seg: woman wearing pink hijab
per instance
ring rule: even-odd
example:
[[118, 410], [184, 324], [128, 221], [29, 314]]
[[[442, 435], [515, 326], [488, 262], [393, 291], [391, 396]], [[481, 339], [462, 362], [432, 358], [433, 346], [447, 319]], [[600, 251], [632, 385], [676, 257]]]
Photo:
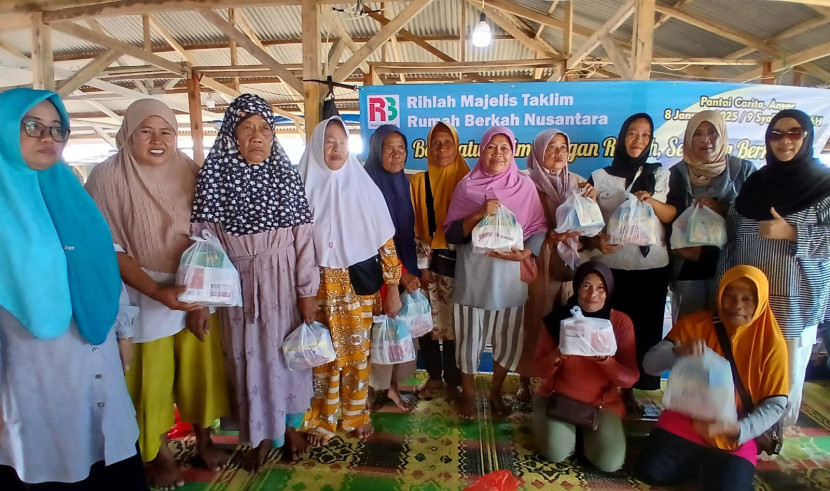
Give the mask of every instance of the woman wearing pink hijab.
[[[489, 341], [493, 347], [494, 373], [489, 398], [492, 414], [501, 417], [508, 415], [510, 411], [502, 396], [502, 386], [508, 370], [515, 370], [521, 356], [523, 333], [523, 310], [528, 294], [527, 284], [522, 281], [520, 263], [538, 255], [547, 230], [547, 224], [541, 202], [533, 182], [519, 171], [514, 158], [515, 138], [511, 130], [504, 127], [493, 127], [485, 133], [481, 142], [481, 156], [475, 167], [456, 187], [444, 226], [447, 243], [456, 244], [457, 255], [454, 300], [454, 327], [456, 342], [456, 360], [462, 372], [462, 394], [459, 400], [458, 415], [464, 419], [472, 419], [474, 410], [474, 378], [484, 346]], [[504, 206], [514, 214], [523, 231], [524, 246], [505, 253], [491, 252], [486, 255], [474, 254], [471, 242], [472, 229], [486, 216], [495, 214], [500, 206]]]

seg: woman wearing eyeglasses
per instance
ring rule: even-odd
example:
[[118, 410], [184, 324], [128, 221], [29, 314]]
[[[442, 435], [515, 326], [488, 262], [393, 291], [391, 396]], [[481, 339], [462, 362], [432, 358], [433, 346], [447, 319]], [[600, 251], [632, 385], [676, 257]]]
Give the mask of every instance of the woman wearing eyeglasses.
[[762, 270], [770, 280], [770, 305], [787, 343], [789, 360], [790, 389], [787, 410], [782, 419], [783, 426], [792, 426], [798, 417], [806, 367], [817, 333], [817, 324], [830, 318], [830, 238], [830, 170], [813, 156], [814, 127], [808, 115], [798, 110], [783, 110], [773, 117], [766, 131], [766, 166], [749, 177], [741, 190], [729, 215], [732, 241], [725, 247], [721, 265], [722, 271], [736, 265], [752, 265]]
[[0, 341], [0, 490], [9, 491], [40, 489], [55, 491], [77, 491], [94, 489], [149, 490], [136, 444], [139, 434], [134, 411], [123, 376], [116, 337], [125, 337], [133, 319], [118, 309], [122, 288], [110, 228], [61, 156], [69, 134], [69, 117], [57, 93], [28, 89], [13, 89], [0, 94], [5, 117], [0, 121]]

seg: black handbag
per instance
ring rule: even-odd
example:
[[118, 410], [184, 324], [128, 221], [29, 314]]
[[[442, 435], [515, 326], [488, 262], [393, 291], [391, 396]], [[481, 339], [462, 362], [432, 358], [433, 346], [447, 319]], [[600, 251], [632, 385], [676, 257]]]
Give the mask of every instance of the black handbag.
[[[715, 327], [719, 343], [723, 352], [731, 367], [734, 382], [744, 410], [749, 414], [754, 408], [754, 404], [750, 395], [744, 386], [737, 370], [732, 351], [730, 342], [725, 327], [719, 317], [715, 316], [713, 320]], [[776, 421], [772, 426], [759, 436], [755, 438], [758, 454], [765, 452], [769, 455], [775, 455], [779, 454], [783, 445], [783, 429], [780, 421]]]
[[350, 281], [355, 293], [359, 295], [373, 295], [379, 291], [384, 282], [382, 266], [380, 260], [380, 255], [377, 254], [365, 260], [352, 265], [348, 267]]
[[[447, 277], [454, 278], [455, 274], [456, 258], [456, 251], [448, 249], [433, 249], [429, 265], [429, 270], [433, 272]], [[425, 188], [428, 226], [431, 238], [437, 229], [434, 207], [434, 199], [432, 191], [428, 172], [426, 172], [425, 181]]]
[[546, 412], [548, 417], [586, 429], [594, 431], [598, 430], [599, 420], [599, 412], [602, 407], [606, 390], [603, 394], [599, 407], [553, 392], [549, 398]]

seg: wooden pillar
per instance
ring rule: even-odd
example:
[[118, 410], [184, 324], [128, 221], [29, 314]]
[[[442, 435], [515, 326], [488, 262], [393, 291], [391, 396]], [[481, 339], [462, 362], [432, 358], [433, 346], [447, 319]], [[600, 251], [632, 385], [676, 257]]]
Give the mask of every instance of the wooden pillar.
[[49, 26], [43, 22], [43, 12], [36, 12], [32, 14], [31, 33], [31, 42], [32, 48], [31, 52], [32, 68], [32, 87], [36, 89], [55, 90], [55, 80], [54, 73], [51, 30]]
[[636, 0], [635, 5], [635, 24], [633, 46], [633, 56], [631, 70], [633, 80], [646, 80], [650, 79], [650, 74], [653, 51], [653, 38], [655, 15], [655, 0]]
[[[302, 45], [303, 79], [320, 79], [321, 75], [320, 50], [320, 36], [319, 9], [316, 0], [302, 0]], [[321, 119], [321, 95], [320, 84], [313, 82], [303, 82], [305, 126], [306, 140], [310, 141], [314, 129]]]
[[762, 64], [762, 69], [761, 84], [769, 84], [774, 85], [776, 82], [775, 74], [771, 68], [771, 62], [766, 62]]
[[203, 163], [205, 158], [204, 151], [204, 143], [202, 113], [201, 94], [199, 76], [196, 71], [191, 70], [187, 79], [188, 97], [190, 118], [191, 136], [193, 143], [193, 159], [200, 167]]
[[803, 86], [804, 84], [804, 71], [800, 68], [796, 67], [793, 71], [793, 85], [796, 86]]
[[563, 35], [562, 54], [566, 59], [569, 58], [572, 52], [573, 30], [574, 4], [573, 0], [564, 3], [565, 10], [564, 15], [565, 28], [563, 31]]
[[[144, 50], [149, 53], [153, 53], [152, 46], [152, 40], [150, 18], [148, 14], [142, 15], [143, 39], [143, 44]], [[144, 80], [145, 88], [153, 88], [154, 82], [152, 79]]]
[[[236, 41], [234, 39], [230, 39], [229, 42], [230, 58], [231, 66], [235, 67], [238, 66], [238, 49]], [[230, 8], [228, 11], [228, 21], [230, 25], [235, 27], [235, 23], [236, 9]], [[234, 90], [239, 90], [239, 77], [234, 77], [231, 86]]]

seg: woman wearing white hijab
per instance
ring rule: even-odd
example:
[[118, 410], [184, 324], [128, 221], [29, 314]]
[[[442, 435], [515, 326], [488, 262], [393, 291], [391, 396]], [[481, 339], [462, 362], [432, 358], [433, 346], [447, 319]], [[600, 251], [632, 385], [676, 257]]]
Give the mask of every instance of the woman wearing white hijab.
[[307, 436], [311, 445], [325, 445], [340, 426], [352, 436], [365, 440], [372, 434], [373, 429], [366, 403], [370, 376], [369, 351], [373, 311], [380, 311], [380, 298], [378, 292], [383, 282], [388, 286], [382, 309], [387, 315], [395, 316], [402, 306], [397, 287], [400, 281], [401, 267], [394, 246], [395, 229], [381, 192], [348, 148], [348, 136], [343, 121], [337, 116], [318, 124], [301, 159], [299, 169], [314, 217], [313, 239], [321, 276], [318, 298], [320, 309], [317, 318], [329, 327], [337, 356], [335, 361], [313, 369], [314, 383], [311, 416], [307, 424]]

